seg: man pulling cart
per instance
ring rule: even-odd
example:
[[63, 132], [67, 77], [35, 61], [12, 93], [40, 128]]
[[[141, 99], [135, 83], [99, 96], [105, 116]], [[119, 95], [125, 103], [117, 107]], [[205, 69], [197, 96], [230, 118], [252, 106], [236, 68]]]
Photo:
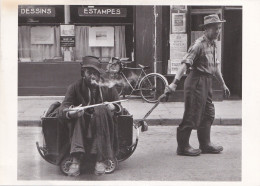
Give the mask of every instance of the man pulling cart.
[[[221, 24], [226, 20], [220, 20], [217, 14], [212, 14], [214, 15], [204, 16], [204, 25], [200, 25], [205, 29], [203, 36], [197, 39], [193, 45], [189, 49], [186, 55], [182, 61], [182, 64], [178, 70], [173, 81], [165, 90], [166, 93], [171, 93], [175, 91], [178, 84], [185, 71], [190, 67], [191, 70], [185, 81], [184, 90], [185, 109], [183, 119], [177, 130], [177, 141], [178, 145], [177, 152], [178, 155], [195, 156], [199, 155], [201, 152], [206, 153], [218, 153], [223, 150], [223, 146], [217, 146], [211, 143], [210, 136], [211, 126], [214, 120], [215, 112], [214, 104], [212, 102], [212, 79], [214, 76], [218, 79], [222, 86], [226, 96], [230, 96], [230, 92], [223, 79], [220, 68], [220, 63], [217, 58], [217, 53], [215, 40], [220, 36]], [[197, 129], [198, 138], [200, 145], [199, 149], [195, 149], [189, 145], [189, 140], [192, 129]]]

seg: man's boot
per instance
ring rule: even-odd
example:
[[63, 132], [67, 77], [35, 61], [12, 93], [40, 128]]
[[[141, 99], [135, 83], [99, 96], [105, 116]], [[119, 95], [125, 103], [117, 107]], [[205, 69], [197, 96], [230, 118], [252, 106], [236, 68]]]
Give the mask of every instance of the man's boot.
[[192, 129], [188, 128], [181, 130], [178, 127], [177, 129], [177, 144], [178, 142], [177, 153], [178, 155], [191, 156], [196, 156], [200, 155], [201, 151], [200, 149], [195, 149], [189, 145], [189, 140], [191, 133]]
[[200, 144], [200, 148], [202, 151], [202, 153], [221, 153], [219, 152], [223, 151], [223, 147], [221, 146], [217, 146], [211, 143], [210, 136], [211, 126], [206, 126], [208, 127], [200, 128], [197, 130], [198, 139]]

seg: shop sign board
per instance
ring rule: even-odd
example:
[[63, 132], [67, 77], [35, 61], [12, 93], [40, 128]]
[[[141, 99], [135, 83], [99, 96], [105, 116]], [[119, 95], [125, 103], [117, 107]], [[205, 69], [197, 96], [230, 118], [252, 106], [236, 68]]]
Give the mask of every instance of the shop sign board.
[[186, 14], [184, 13], [172, 13], [172, 19], [171, 23], [172, 29], [172, 33], [181, 32], [186, 32]]
[[186, 54], [186, 52], [176, 51], [175, 52], [171, 46], [170, 48], [170, 59], [172, 60], [176, 59], [180, 59], [184, 58], [184, 57]]
[[173, 48], [171, 49], [175, 51], [186, 52], [187, 50], [187, 34], [170, 34], [170, 47]]
[[60, 46], [63, 47], [75, 47], [75, 25], [67, 25], [63, 24], [65, 25], [60, 25]]
[[171, 74], [176, 74], [181, 65], [181, 63], [173, 63], [172, 61], [171, 66]]
[[79, 7], [78, 10], [78, 15], [81, 16], [98, 17], [126, 17], [127, 15], [127, 9], [125, 8], [120, 8], [102, 7]]
[[178, 67], [179, 67], [182, 60], [186, 54], [187, 50], [187, 34], [180, 33], [176, 33], [174, 34], [170, 34], [170, 59], [168, 63], [169, 63], [168, 72], [170, 74], [176, 74]]
[[170, 7], [174, 10], [187, 10], [187, 6], [183, 5], [173, 5]]
[[60, 39], [60, 46], [63, 47], [75, 47], [75, 36], [61, 36]]
[[55, 17], [56, 13], [55, 11], [55, 7], [39, 6], [29, 6], [21, 5], [23, 6], [19, 6], [18, 11], [18, 15], [21, 17]]
[[166, 73], [171, 74], [176, 74], [178, 70], [181, 65], [181, 59], [177, 59], [179, 60], [168, 60], [168, 72]]

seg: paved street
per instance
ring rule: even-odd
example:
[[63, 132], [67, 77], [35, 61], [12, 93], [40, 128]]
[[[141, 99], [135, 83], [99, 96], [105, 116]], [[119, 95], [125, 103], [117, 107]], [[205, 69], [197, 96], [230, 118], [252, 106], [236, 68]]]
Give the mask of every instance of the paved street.
[[[224, 146], [224, 150], [222, 154], [203, 154], [198, 157], [191, 157], [177, 156], [175, 152], [176, 150], [176, 126], [150, 126], [148, 131], [144, 133], [140, 133], [139, 143], [136, 150], [132, 156], [125, 161], [120, 163], [117, 169], [113, 174], [101, 176], [97, 176], [90, 174], [83, 174], [76, 178], [64, 176], [60, 171], [59, 167], [48, 163], [38, 154], [35, 144], [36, 140], [41, 142], [41, 127], [26, 127], [18, 126], [18, 180], [63, 180], [86, 181], [90, 180], [94, 181], [113, 180], [119, 180], [126, 181], [130, 180], [143, 181], [177, 181], [181, 180], [192, 181], [241, 181], [241, 154], [242, 130], [241, 126], [212, 126], [212, 141]], [[193, 147], [198, 147], [196, 131], [193, 130], [190, 142]]]

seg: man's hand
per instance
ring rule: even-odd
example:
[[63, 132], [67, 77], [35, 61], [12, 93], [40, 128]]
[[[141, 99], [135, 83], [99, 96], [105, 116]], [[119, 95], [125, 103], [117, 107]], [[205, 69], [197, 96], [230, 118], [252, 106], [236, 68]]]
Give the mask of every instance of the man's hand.
[[[70, 118], [77, 118], [81, 117], [84, 113], [84, 110], [70, 110], [69, 112], [68, 110], [67, 117]], [[83, 105], [81, 104], [78, 106], [76, 107], [80, 107]], [[73, 106], [70, 106], [70, 108], [73, 108]]]
[[230, 90], [229, 89], [226, 85], [225, 83], [223, 86], [224, 94], [224, 96], [225, 98], [229, 98], [230, 94]]
[[71, 110], [73, 111], [68, 111], [68, 114], [70, 118], [77, 118], [81, 117], [84, 113], [84, 110]]
[[170, 85], [165, 87], [164, 93], [167, 94], [175, 92], [177, 85], [172, 83]]
[[105, 105], [106, 103], [106, 105], [110, 111], [114, 111], [115, 110], [115, 106], [111, 103], [104, 102]]

